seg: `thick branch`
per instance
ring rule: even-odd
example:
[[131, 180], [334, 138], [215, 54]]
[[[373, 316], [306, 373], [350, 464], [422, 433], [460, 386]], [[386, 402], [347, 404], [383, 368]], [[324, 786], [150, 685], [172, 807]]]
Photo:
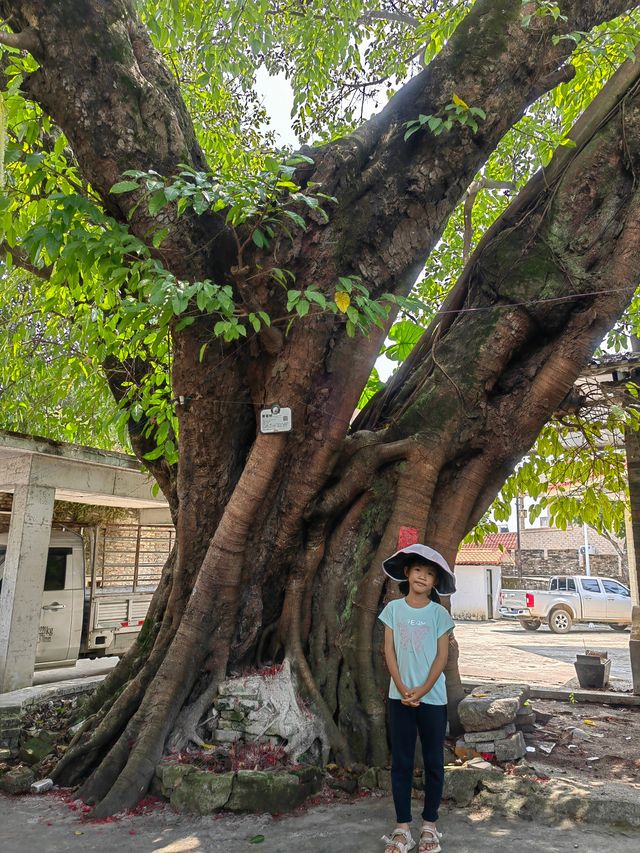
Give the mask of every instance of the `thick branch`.
[[[101, 197], [107, 211], [122, 221], [129, 220], [133, 232], [144, 240], [160, 220], [149, 215], [146, 203], [140, 204], [142, 191], [113, 195], [109, 191], [127, 169], [154, 170], [165, 176], [173, 175], [182, 162], [203, 170], [207, 165], [175, 80], [151, 43], [147, 31], [135, 15], [128, 0], [105, 3], [98, 0], [62, 0], [53, 4], [43, 0], [2, 0], [0, 12], [17, 30], [16, 39], [32, 28], [42, 45], [39, 68], [24, 81], [25, 90], [60, 126], [68, 138], [83, 175]], [[170, 230], [163, 244], [163, 263], [183, 278], [210, 277], [219, 279], [226, 274], [233, 256], [233, 241], [222, 216], [210, 214], [199, 217], [187, 215], [178, 219], [174, 206], [164, 209], [161, 224]]]
[[[629, 0], [604, 3], [600, 0], [566, 0], [561, 5], [563, 17], [555, 22], [551, 15], [535, 19], [535, 25], [522, 26], [522, 5], [511, 0], [479, 0], [429, 67], [403, 87], [387, 106], [350, 137], [316, 152], [317, 170], [314, 177], [341, 200], [341, 210], [333, 227], [338, 247], [337, 267], [360, 273], [374, 292], [390, 290], [400, 293], [408, 291], [433, 245], [438, 241], [449, 215], [492, 150], [540, 93], [571, 74], [565, 63], [571, 52], [570, 39], [553, 40], [577, 29], [587, 30], [637, 5]], [[404, 140], [405, 124], [424, 114], [439, 114], [456, 94], [471, 106], [481, 107], [487, 116], [476, 133], [458, 126], [436, 137], [425, 129]]]
[[26, 51], [36, 56], [40, 55], [42, 51], [42, 46], [39, 38], [36, 32], [33, 28], [29, 27], [17, 33], [7, 32], [0, 32], [0, 43], [13, 48]]

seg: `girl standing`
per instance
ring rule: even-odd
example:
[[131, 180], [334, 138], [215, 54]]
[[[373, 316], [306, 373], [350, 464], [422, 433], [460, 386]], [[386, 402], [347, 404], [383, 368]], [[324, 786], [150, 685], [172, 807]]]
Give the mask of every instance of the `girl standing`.
[[449, 636], [454, 627], [454, 622], [446, 609], [441, 605], [438, 593], [448, 595], [455, 591], [455, 578], [442, 554], [427, 546], [418, 544], [405, 547], [384, 561], [383, 568], [388, 576], [401, 584], [405, 597], [389, 602], [378, 618], [385, 624], [385, 659], [391, 676], [388, 699], [392, 757], [391, 781], [397, 824], [390, 836], [382, 836], [386, 844], [385, 853], [406, 853], [416, 847], [410, 831], [411, 815], [411, 796], [416, 738], [419, 732], [424, 762], [424, 781], [425, 797], [418, 853], [439, 853], [441, 836], [436, 826], [444, 781], [444, 743], [447, 721], [447, 700], [444, 670], [448, 659]]

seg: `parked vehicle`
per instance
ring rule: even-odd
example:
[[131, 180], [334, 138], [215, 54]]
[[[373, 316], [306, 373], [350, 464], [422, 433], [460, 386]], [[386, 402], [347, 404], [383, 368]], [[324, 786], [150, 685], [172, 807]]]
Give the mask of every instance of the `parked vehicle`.
[[525, 630], [534, 631], [539, 629], [542, 623], [546, 622], [554, 633], [562, 634], [568, 633], [575, 622], [583, 622], [607, 624], [614, 630], [625, 630], [631, 623], [632, 602], [629, 588], [614, 579], [588, 576], [557, 576], [550, 578], [548, 591], [534, 590], [501, 590], [499, 612], [504, 617], [517, 618]]
[[[122, 656], [132, 644], [140, 631], [147, 613], [155, 587], [153, 584], [142, 589], [134, 589], [133, 578], [118, 588], [100, 589], [97, 585], [94, 571], [88, 579], [85, 574], [84, 544], [81, 536], [71, 531], [53, 529], [51, 535], [42, 598], [41, 615], [36, 653], [36, 669], [55, 667], [73, 666], [79, 658], [93, 658], [108, 655]], [[7, 534], [0, 534], [0, 586], [2, 582], [7, 544]]]

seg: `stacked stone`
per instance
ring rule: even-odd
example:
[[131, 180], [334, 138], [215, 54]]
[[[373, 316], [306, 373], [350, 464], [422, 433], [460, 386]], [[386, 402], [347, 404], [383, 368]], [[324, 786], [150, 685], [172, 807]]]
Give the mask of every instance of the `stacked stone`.
[[241, 740], [249, 740], [262, 743], [267, 743], [276, 746], [284, 741], [269, 729], [277, 719], [277, 715], [269, 704], [261, 702], [258, 692], [249, 687], [245, 688], [236, 682], [227, 682], [220, 686], [218, 696], [213, 705], [217, 714], [214, 733], [211, 738], [218, 743], [230, 743]]
[[493, 756], [499, 762], [509, 762], [518, 760], [526, 754], [526, 746], [523, 734], [519, 727], [521, 721], [529, 722], [531, 713], [524, 704], [529, 695], [529, 687], [525, 685], [491, 685], [475, 688], [460, 704], [458, 710], [460, 720], [465, 730], [464, 738], [457, 743], [457, 748]]
[[21, 707], [4, 707], [0, 709], [0, 747], [13, 749], [17, 748], [22, 728], [21, 711]]

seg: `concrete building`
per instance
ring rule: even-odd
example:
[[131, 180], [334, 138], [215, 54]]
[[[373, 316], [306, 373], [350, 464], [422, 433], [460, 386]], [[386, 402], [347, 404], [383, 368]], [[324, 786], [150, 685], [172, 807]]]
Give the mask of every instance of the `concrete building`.
[[478, 620], [492, 619], [497, 617], [503, 569], [514, 566], [514, 559], [512, 553], [516, 538], [515, 534], [497, 534], [486, 537], [482, 545], [464, 544], [460, 549], [456, 559], [455, 570], [457, 590], [451, 601], [453, 619]]
[[41, 602], [55, 500], [111, 507], [122, 507], [137, 511], [140, 525], [171, 525], [171, 519], [162, 494], [153, 494], [151, 477], [142, 473], [136, 459], [126, 455], [0, 431], [0, 492], [12, 494], [2, 589], [0, 593], [0, 693], [32, 685]]

